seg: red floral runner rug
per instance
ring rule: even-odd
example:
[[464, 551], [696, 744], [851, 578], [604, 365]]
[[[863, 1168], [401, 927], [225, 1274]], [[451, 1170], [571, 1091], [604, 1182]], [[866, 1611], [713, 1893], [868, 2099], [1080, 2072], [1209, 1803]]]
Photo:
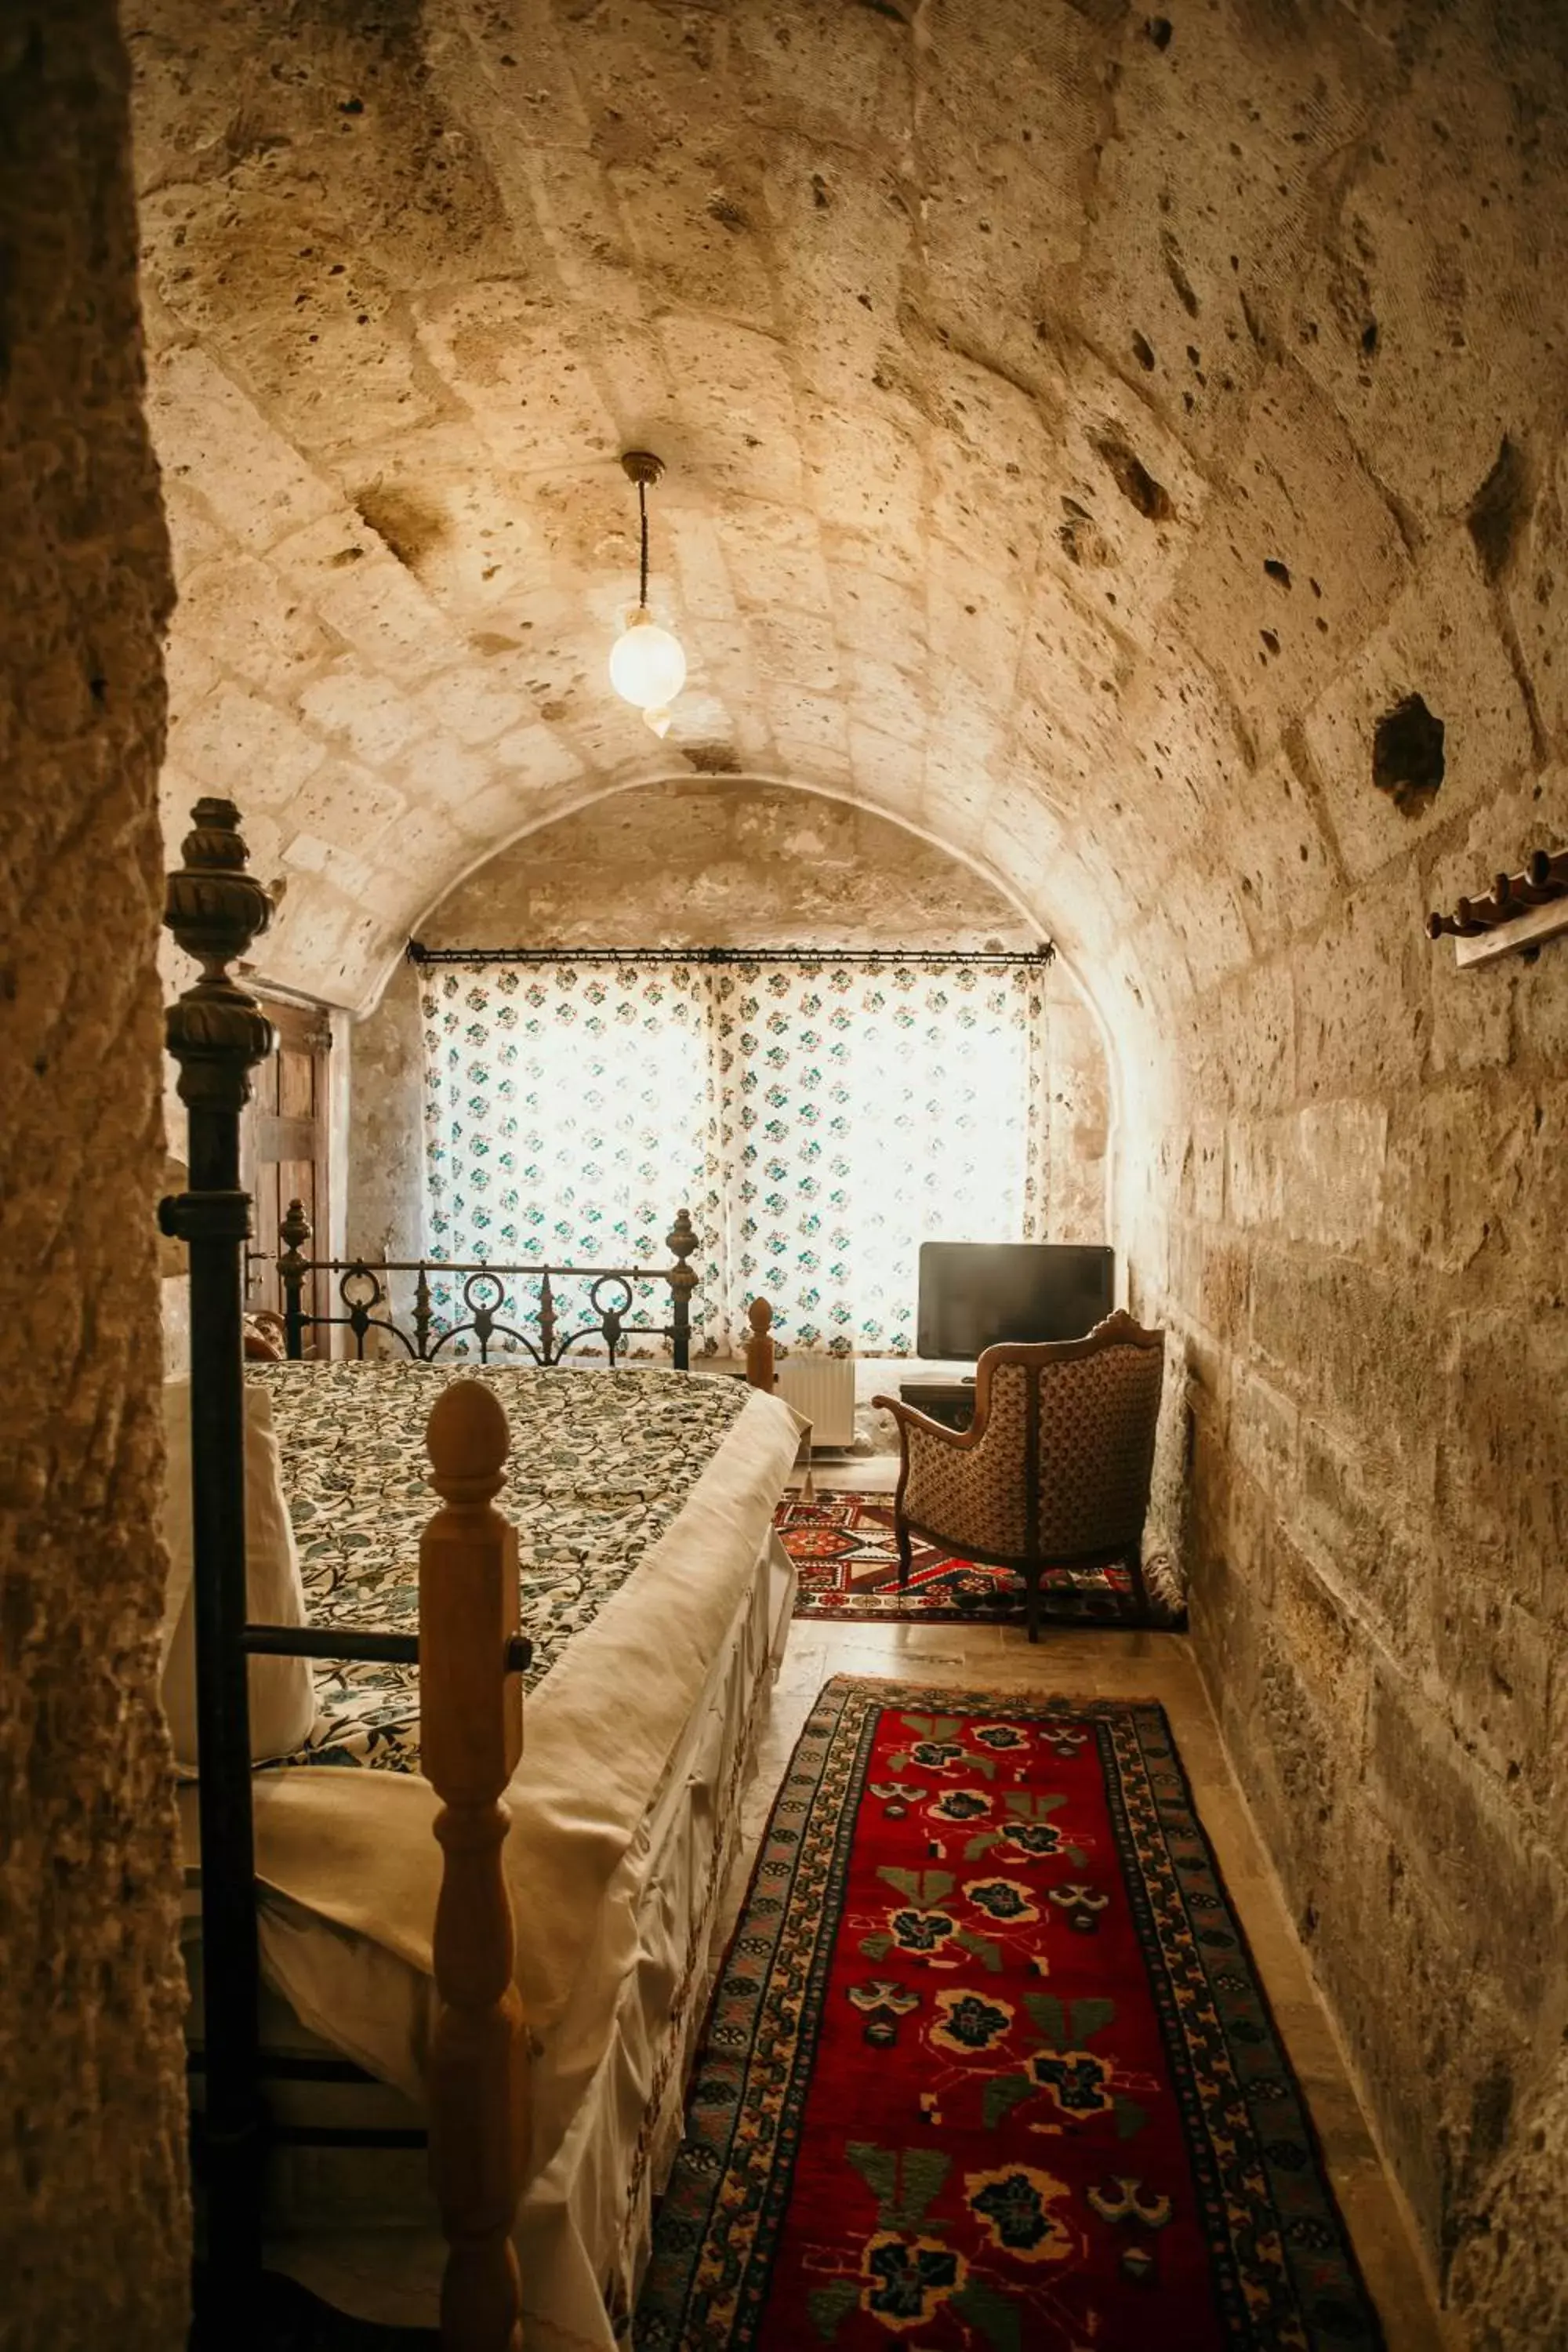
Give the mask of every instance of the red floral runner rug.
[[[855, 1621], [1024, 1622], [1024, 1580], [1010, 1570], [973, 1562], [914, 1535], [909, 1587], [900, 1591], [892, 1496], [839, 1492], [820, 1493], [813, 1502], [788, 1496], [775, 1509], [775, 1527], [799, 1574], [795, 1617]], [[1126, 1567], [1118, 1562], [1109, 1567], [1047, 1570], [1041, 1580], [1042, 1619], [1083, 1626], [1123, 1626], [1144, 1622]], [[1172, 1573], [1157, 1558], [1145, 1568], [1153, 1622], [1165, 1625], [1184, 1623], [1184, 1610]]]
[[1313, 2133], [1157, 1705], [1033, 1699], [837, 1677], [820, 1695], [776, 1801], [742, 1920], [724, 1963], [694, 2075], [685, 2139], [662, 2204], [633, 2339], [639, 2352], [786, 2352], [901, 2346], [909, 2352], [1365, 2352], [1382, 2339], [1322, 2170]]

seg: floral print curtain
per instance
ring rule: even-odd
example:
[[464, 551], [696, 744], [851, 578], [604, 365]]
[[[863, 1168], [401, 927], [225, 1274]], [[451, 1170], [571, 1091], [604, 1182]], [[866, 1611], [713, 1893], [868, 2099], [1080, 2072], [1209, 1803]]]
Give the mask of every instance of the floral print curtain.
[[913, 1349], [919, 1244], [925, 1239], [1001, 1241], [1039, 1237], [1046, 1049], [1044, 990], [1038, 967], [873, 965], [828, 959], [795, 962], [427, 967], [421, 995], [426, 1060], [427, 1209], [430, 1246], [443, 1259], [660, 1265], [674, 1209], [689, 1205], [700, 1234], [693, 1333], [700, 1348], [727, 1352], [743, 1331], [748, 1300], [768, 1297], [781, 1339], [798, 1348], [899, 1355]]
[[[430, 966], [421, 992], [426, 1058], [426, 1237], [435, 1256], [450, 1261], [663, 1267], [672, 1262], [664, 1240], [678, 1208], [689, 1206], [699, 1232], [701, 1280], [692, 1304], [694, 1343], [713, 1349], [727, 1336], [710, 1272], [721, 1249], [708, 1176], [714, 1154], [707, 973], [696, 967], [563, 963], [557, 966]], [[585, 1285], [554, 1286], [563, 1328], [595, 1320]], [[633, 1306], [638, 1320], [668, 1320], [668, 1291], [651, 1284]], [[437, 1314], [450, 1316], [454, 1302], [444, 1286], [433, 1286]], [[536, 1301], [531, 1288], [521, 1298], [522, 1326], [531, 1329]]]
[[914, 1347], [919, 1244], [925, 1239], [1002, 1241], [1033, 1237], [1038, 1186], [1031, 1144], [1043, 1131], [1044, 1050], [1041, 976], [1037, 967], [824, 965], [715, 967], [714, 984], [727, 1269], [732, 1297], [741, 1302], [760, 1292], [773, 1305], [782, 1338], [801, 1348], [900, 1355]]

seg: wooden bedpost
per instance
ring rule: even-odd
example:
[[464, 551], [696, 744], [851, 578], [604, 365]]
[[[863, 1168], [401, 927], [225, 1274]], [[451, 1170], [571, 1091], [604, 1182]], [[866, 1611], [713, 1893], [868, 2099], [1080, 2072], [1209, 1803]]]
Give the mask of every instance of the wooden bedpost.
[[420, 1544], [421, 1763], [443, 1804], [435, 1826], [445, 1857], [434, 1937], [434, 1967], [439, 2006], [426, 2068], [432, 2176], [448, 2248], [441, 2300], [442, 2352], [521, 2352], [521, 2284], [511, 2232], [521, 2185], [524, 2144], [523, 2013], [514, 1978], [514, 1929], [500, 1855], [510, 1821], [504, 1793], [521, 1753], [521, 1683], [505, 1665], [519, 1621], [519, 1572], [516, 1532], [490, 1504], [502, 1481], [510, 1438], [505, 1413], [492, 1389], [467, 1379], [445, 1387], [430, 1413], [426, 1443], [442, 1507], [428, 1525]]
[[304, 1253], [312, 1237], [312, 1229], [300, 1199], [293, 1199], [279, 1226], [279, 1239], [284, 1245], [276, 1261], [285, 1297], [284, 1323], [286, 1356], [291, 1360], [302, 1360], [304, 1322], [303, 1286], [310, 1267]]
[[689, 1261], [699, 1243], [688, 1209], [683, 1207], [677, 1212], [672, 1228], [665, 1242], [677, 1262], [668, 1276], [672, 1304], [671, 1328], [673, 1369], [680, 1370], [689, 1370], [689, 1302], [699, 1279]]
[[768, 1300], [758, 1298], [752, 1301], [748, 1309], [751, 1335], [745, 1345], [746, 1379], [751, 1385], [770, 1394], [773, 1391], [775, 1377], [775, 1344], [771, 1335], [773, 1314]]
[[225, 799], [203, 798], [195, 804], [180, 869], [168, 875], [163, 924], [201, 971], [165, 1013], [166, 1047], [179, 1066], [178, 1093], [188, 1112], [187, 1190], [160, 1203], [161, 1228], [187, 1244], [190, 1280], [192, 1485], [206, 2093], [202, 2137], [207, 2192], [207, 2266], [216, 2314], [247, 2311], [259, 2268], [264, 2114], [258, 2086], [258, 1991], [247, 1687], [242, 1250], [251, 1233], [250, 1198], [240, 1187], [238, 1118], [252, 1092], [250, 1071], [274, 1051], [275, 1034], [256, 997], [230, 968], [268, 926], [273, 902], [249, 870], [237, 808]]

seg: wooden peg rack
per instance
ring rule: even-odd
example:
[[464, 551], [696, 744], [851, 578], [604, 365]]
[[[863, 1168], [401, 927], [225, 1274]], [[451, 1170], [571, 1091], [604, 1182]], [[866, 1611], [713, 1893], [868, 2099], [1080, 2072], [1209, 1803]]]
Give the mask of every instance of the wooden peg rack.
[[1434, 941], [1447, 934], [1456, 940], [1456, 961], [1461, 967], [1490, 961], [1505, 954], [1535, 946], [1568, 930], [1568, 852], [1535, 851], [1521, 874], [1495, 876], [1489, 897], [1474, 900], [1461, 896], [1451, 915], [1434, 911], [1426, 918], [1426, 934]]

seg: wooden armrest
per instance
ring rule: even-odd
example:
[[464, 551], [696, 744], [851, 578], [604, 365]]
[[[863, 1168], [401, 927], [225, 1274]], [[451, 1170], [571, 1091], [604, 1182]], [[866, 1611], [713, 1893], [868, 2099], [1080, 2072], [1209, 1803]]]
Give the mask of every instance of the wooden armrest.
[[934, 1420], [900, 1400], [879, 1394], [871, 1399], [873, 1406], [889, 1412], [900, 1425], [901, 1443], [906, 1431], [934, 1437], [950, 1446], [968, 1447], [973, 1442], [971, 1431], [956, 1431], [952, 1426]]

